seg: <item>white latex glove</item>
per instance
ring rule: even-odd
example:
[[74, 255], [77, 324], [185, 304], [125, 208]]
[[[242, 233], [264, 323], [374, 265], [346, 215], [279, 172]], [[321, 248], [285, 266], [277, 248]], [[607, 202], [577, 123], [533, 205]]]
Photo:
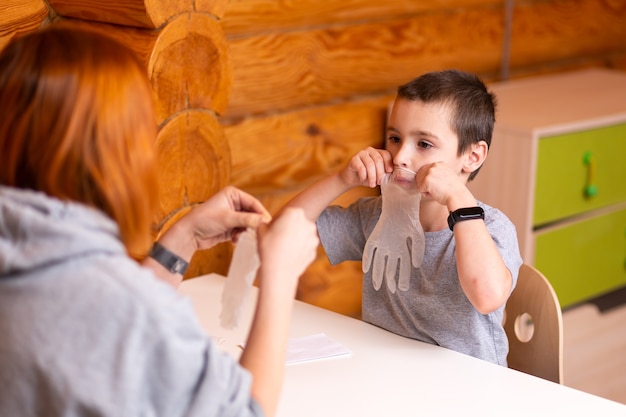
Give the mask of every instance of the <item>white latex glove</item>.
[[260, 262], [258, 253], [256, 232], [252, 229], [248, 229], [240, 235], [234, 251], [222, 295], [222, 309], [220, 317], [222, 327], [226, 329], [231, 329], [237, 326], [240, 316], [253, 284]]
[[[424, 257], [425, 243], [424, 232], [419, 220], [419, 210], [421, 195], [417, 189], [414, 172], [397, 167], [392, 174], [386, 174], [381, 183], [382, 207], [381, 215], [372, 233], [366, 243], [363, 255], [362, 268], [364, 273], [369, 271], [371, 266], [374, 289], [379, 290], [385, 277], [389, 291], [395, 293], [396, 287], [403, 291], [407, 291], [410, 285], [411, 267], [420, 268]], [[398, 276], [398, 282], [396, 286], [396, 276]]]

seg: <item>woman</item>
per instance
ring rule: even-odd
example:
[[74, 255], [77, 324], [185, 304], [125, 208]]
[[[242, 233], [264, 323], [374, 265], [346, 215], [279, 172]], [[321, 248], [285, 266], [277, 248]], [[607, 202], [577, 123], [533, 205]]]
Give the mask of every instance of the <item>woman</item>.
[[[0, 53], [0, 105], [4, 110], [0, 125], [0, 365], [0, 416], [110, 416], [275, 415], [281, 385], [290, 312], [298, 278], [314, 258], [317, 241], [315, 226], [294, 209], [269, 223], [270, 216], [257, 199], [230, 186], [195, 208], [167, 231], [152, 250], [151, 229], [158, 201], [153, 144], [157, 133], [150, 85], [144, 69], [129, 50], [106, 37], [71, 27], [54, 26], [14, 40]], [[221, 352], [199, 326], [189, 302], [178, 295], [171, 284], [177, 285], [193, 252], [236, 237], [247, 228], [258, 228], [260, 257], [258, 306], [240, 364]]]

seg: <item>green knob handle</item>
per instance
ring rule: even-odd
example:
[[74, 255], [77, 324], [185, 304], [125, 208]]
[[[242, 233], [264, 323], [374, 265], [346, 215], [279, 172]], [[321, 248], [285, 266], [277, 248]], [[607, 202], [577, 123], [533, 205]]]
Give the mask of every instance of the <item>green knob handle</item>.
[[585, 196], [589, 198], [594, 197], [597, 195], [598, 191], [598, 189], [596, 185], [592, 184], [589, 184], [585, 186]]
[[585, 197], [590, 198], [595, 197], [598, 193], [598, 187], [594, 184], [595, 180], [595, 173], [596, 163], [592, 153], [588, 151], [583, 156], [583, 163], [588, 167], [587, 174], [587, 178], [586, 183], [584, 187], [584, 193]]

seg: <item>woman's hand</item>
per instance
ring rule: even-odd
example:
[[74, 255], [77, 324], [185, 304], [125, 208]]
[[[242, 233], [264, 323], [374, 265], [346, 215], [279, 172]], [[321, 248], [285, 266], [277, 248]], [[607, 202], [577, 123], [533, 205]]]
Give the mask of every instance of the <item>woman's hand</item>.
[[251, 195], [229, 185], [203, 203], [193, 208], [191, 212], [180, 220], [189, 224], [197, 244], [197, 249], [207, 249], [218, 243], [230, 240], [236, 242], [239, 235], [247, 228], [257, 229], [262, 223], [268, 223], [271, 219], [271, 215], [259, 201]]
[[265, 276], [270, 278], [271, 282], [261, 282], [259, 286], [263, 289], [275, 284], [282, 288], [288, 288], [287, 283], [280, 281], [289, 278], [294, 289], [298, 279], [308, 266], [316, 257], [316, 249], [319, 244], [316, 226], [314, 222], [307, 219], [302, 209], [296, 208], [287, 208], [268, 225], [264, 225], [259, 228], [259, 252], [261, 273], [259, 274], [261, 278]]
[[259, 201], [251, 195], [231, 186], [227, 186], [204, 202], [196, 206], [192, 210], [173, 225], [159, 241], [167, 247], [164, 241], [172, 239], [172, 233], [177, 240], [193, 245], [193, 252], [198, 249], [208, 249], [221, 242], [231, 240], [235, 242], [241, 232], [248, 228], [256, 229], [261, 223], [268, 223], [271, 219], [271, 215]]
[[[248, 228], [257, 229], [262, 223], [268, 223], [272, 217], [258, 199], [232, 186], [228, 186], [221, 190], [203, 203], [196, 206], [188, 213], [175, 223], [158, 239], [160, 244], [179, 257], [188, 262], [198, 249], [207, 249], [221, 242], [229, 240], [236, 241], [241, 232]], [[149, 257], [142, 264], [151, 268], [161, 278], [177, 286], [182, 277], [171, 273]]]

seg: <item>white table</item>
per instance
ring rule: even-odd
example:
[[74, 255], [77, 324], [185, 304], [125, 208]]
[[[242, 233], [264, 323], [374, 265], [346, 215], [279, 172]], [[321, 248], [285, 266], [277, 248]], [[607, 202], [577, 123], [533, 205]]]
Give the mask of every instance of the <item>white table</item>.
[[[283, 390], [278, 413], [278, 417], [342, 417], [433, 416], [437, 415], [490, 416], [626, 416], [626, 405], [621, 404], [496, 365], [440, 347], [405, 338], [352, 318], [297, 301], [294, 309], [290, 337], [298, 337], [323, 333], [349, 348], [352, 353], [348, 356], [287, 365]], [[247, 304], [240, 325], [232, 330], [224, 330], [219, 323], [222, 291], [225, 279], [218, 275], [208, 275], [184, 281], [178, 291], [191, 298], [203, 327], [228, 352], [238, 358], [241, 350], [237, 345], [245, 340], [253, 312], [255, 292]]]

